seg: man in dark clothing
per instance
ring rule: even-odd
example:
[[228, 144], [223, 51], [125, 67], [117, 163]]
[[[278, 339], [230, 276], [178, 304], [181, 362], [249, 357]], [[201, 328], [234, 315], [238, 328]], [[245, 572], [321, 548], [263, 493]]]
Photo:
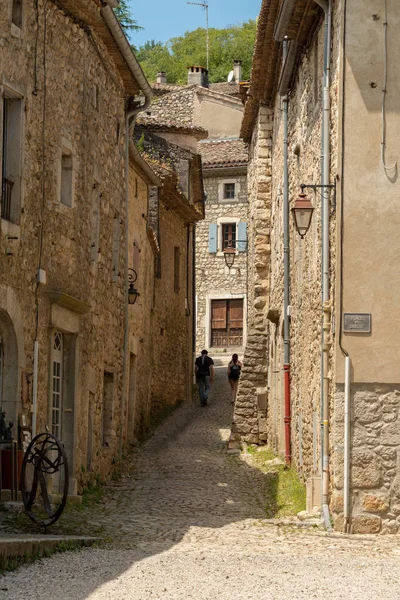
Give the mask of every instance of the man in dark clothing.
[[195, 370], [196, 380], [198, 385], [200, 401], [202, 407], [207, 405], [208, 396], [211, 383], [212, 384], [214, 376], [214, 363], [212, 359], [208, 355], [208, 351], [204, 349], [201, 353], [201, 356], [198, 357], [195, 362]]

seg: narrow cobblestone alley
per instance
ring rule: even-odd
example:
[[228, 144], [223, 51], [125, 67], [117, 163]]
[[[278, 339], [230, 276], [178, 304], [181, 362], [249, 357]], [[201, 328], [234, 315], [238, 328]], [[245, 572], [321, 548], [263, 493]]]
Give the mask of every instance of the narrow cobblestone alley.
[[239, 457], [225, 453], [232, 412], [225, 367], [218, 367], [209, 406], [202, 408], [196, 403], [182, 405], [136, 453], [134, 474], [107, 488], [104, 505], [87, 518], [92, 526], [102, 525], [106, 536], [114, 540], [109, 544], [72, 553], [59, 554], [8, 574], [0, 579], [0, 598], [15, 600], [26, 598], [45, 600], [122, 599], [131, 600], [182, 600], [194, 599], [243, 600], [309, 598], [400, 599], [400, 554], [395, 537], [353, 536], [328, 535], [324, 532], [278, 526], [264, 520], [263, 500], [256, 482], [261, 476]]

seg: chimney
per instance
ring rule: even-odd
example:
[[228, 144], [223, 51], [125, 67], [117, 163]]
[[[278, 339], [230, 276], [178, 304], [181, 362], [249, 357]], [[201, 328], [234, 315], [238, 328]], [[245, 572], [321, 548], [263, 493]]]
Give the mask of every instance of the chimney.
[[208, 70], [201, 66], [190, 66], [188, 73], [188, 85], [197, 85], [208, 88]]
[[242, 61], [240, 60], [234, 60], [234, 65], [233, 69], [234, 73], [234, 78], [235, 82], [239, 84], [242, 80]]
[[159, 84], [167, 84], [167, 75], [165, 72], [161, 71], [157, 73], [156, 79], [156, 83]]

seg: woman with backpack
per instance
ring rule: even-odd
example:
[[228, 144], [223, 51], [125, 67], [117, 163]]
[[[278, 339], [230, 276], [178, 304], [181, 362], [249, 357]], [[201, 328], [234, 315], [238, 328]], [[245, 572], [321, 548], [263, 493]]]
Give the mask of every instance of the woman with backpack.
[[234, 353], [232, 356], [232, 360], [229, 362], [228, 369], [228, 380], [230, 384], [231, 388], [231, 401], [232, 405], [235, 402], [242, 365], [242, 364], [238, 359], [238, 354]]

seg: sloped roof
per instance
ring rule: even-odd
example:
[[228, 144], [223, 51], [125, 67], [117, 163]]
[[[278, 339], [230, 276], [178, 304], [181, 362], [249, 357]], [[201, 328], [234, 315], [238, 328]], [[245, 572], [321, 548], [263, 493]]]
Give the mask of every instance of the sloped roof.
[[193, 222], [204, 218], [204, 205], [203, 201], [204, 195], [203, 182], [201, 174], [201, 156], [172, 143], [140, 126], [136, 126], [134, 132], [134, 140], [142, 156], [162, 181], [161, 192], [163, 202], [183, 218], [187, 222]]
[[239, 84], [232, 82], [220, 82], [218, 83], [213, 83], [209, 85], [209, 90], [222, 94], [230, 96], [237, 99], [240, 99], [239, 88]]
[[[150, 122], [150, 118], [155, 122], [166, 124], [179, 127], [186, 126], [195, 127], [194, 117], [196, 96], [207, 96], [242, 107], [241, 101], [237, 98], [222, 92], [217, 89], [210, 89], [197, 85], [189, 85], [183, 86], [161, 96], [155, 94], [155, 97], [146, 115], [140, 116], [140, 122], [145, 123]], [[221, 84], [212, 84], [218, 86], [232, 85], [223, 83]], [[160, 87], [165, 84], [155, 84]], [[240, 86], [237, 86], [238, 91]]]
[[137, 124], [140, 128], [145, 129], [151, 132], [168, 133], [179, 133], [193, 136], [198, 140], [207, 139], [208, 133], [204, 128], [195, 126], [178, 124], [175, 119], [159, 118], [142, 116], [137, 119]]
[[[245, 141], [249, 141], [260, 101], [267, 106], [272, 107], [276, 92], [281, 61], [282, 49], [281, 44], [274, 40], [274, 31], [279, 15], [279, 9], [285, 0], [262, 0], [260, 12], [257, 23], [257, 30], [255, 47], [253, 55], [250, 86], [247, 91], [247, 99], [242, 123], [241, 136]], [[314, 0], [297, 0], [288, 24], [286, 32], [289, 40], [297, 40], [299, 45], [298, 54], [302, 51], [302, 47], [308, 43], [309, 37], [322, 14], [322, 10]]]
[[236, 139], [234, 140], [226, 140], [210, 141], [206, 140], [199, 143], [198, 148], [202, 158], [203, 168], [213, 168], [234, 167], [247, 166], [248, 160], [248, 149], [246, 144], [240, 139]]

